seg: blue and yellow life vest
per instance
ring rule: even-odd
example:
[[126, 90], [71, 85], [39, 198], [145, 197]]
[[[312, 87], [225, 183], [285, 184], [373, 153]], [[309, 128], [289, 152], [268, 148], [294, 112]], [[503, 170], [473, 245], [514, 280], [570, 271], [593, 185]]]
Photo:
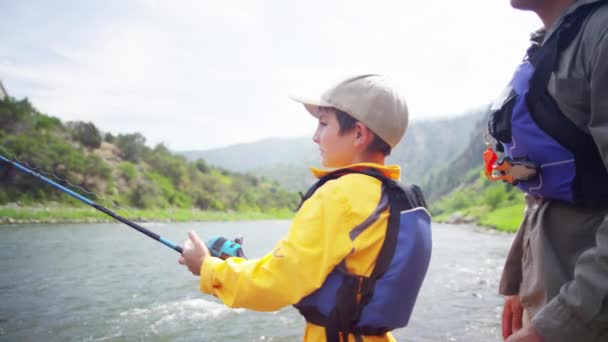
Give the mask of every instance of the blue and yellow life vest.
[[350, 239], [354, 240], [386, 210], [390, 210], [386, 235], [373, 271], [370, 277], [361, 276], [349, 273], [346, 269], [345, 259], [333, 270], [319, 289], [301, 300], [295, 306], [308, 322], [325, 327], [327, 341], [339, 341], [341, 331], [343, 339], [351, 333], [360, 338], [364, 335], [382, 335], [387, 332], [407, 325], [429, 264], [431, 253], [431, 218], [425, 208], [426, 204], [419, 188], [415, 186], [404, 186], [372, 169], [358, 171], [342, 169], [322, 177], [316, 184], [311, 187], [303, 198], [303, 202], [327, 181], [351, 173], [361, 173], [379, 179], [382, 183], [382, 194], [378, 206], [366, 220], [350, 231]]

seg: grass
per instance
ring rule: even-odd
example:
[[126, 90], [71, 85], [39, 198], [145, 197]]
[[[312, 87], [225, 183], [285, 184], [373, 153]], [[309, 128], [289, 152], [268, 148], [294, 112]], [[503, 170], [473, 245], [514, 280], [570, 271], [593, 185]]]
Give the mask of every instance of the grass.
[[484, 226], [494, 227], [496, 229], [501, 231], [516, 232], [523, 218], [524, 204], [517, 204], [500, 208], [481, 216], [479, 220], [479, 223]]
[[[492, 210], [487, 206], [473, 206], [457, 211], [461, 217], [472, 217], [479, 225], [507, 232], [516, 232], [523, 218], [524, 204], [510, 204], [507, 206]], [[433, 220], [437, 222], [447, 222], [455, 212], [446, 212], [439, 215], [433, 216]]]
[[[197, 221], [225, 221], [248, 220], [279, 219], [291, 219], [295, 213], [286, 209], [267, 212], [231, 212], [205, 211], [193, 209], [169, 208], [167, 209], [133, 209], [128, 211], [124, 210], [117, 211], [117, 213], [127, 218], [137, 221], [155, 221], [174, 222]], [[17, 222], [49, 223], [70, 222], [112, 222], [113, 219], [92, 208], [84, 206], [77, 207], [56, 205], [33, 207], [28, 206], [20, 207], [12, 205], [10, 206], [0, 206], [0, 223]], [[486, 206], [473, 206], [460, 211], [460, 215], [473, 217], [480, 225], [494, 228], [502, 231], [513, 232], [517, 231], [523, 217], [524, 204], [517, 204], [491, 210]], [[449, 212], [433, 217], [434, 221], [441, 222], [447, 221], [453, 213]]]
[[489, 206], [482, 205], [480, 206], [473, 206], [461, 209], [455, 212], [448, 211], [438, 215], [433, 216], [433, 220], [439, 222], [447, 222], [453, 215], [457, 213], [463, 217], [471, 217], [477, 220], [484, 215], [486, 215], [490, 210]]
[[[289, 219], [293, 217], [293, 212], [286, 209], [267, 212], [229, 212], [205, 211], [194, 209], [168, 208], [170, 209], [147, 209], [143, 210], [137, 209], [116, 211], [118, 214], [130, 219], [137, 221], [169, 221], [173, 222], [196, 221], [224, 221], [247, 220], [276, 219]], [[0, 206], [0, 223], [17, 222], [51, 223], [60, 222], [110, 222], [114, 220], [106, 215], [92, 208], [86, 207], [51, 206], [45, 207], [30, 207]]]
[[446, 222], [450, 217], [453, 213], [446, 212], [438, 215], [433, 215], [433, 221], [440, 222]]

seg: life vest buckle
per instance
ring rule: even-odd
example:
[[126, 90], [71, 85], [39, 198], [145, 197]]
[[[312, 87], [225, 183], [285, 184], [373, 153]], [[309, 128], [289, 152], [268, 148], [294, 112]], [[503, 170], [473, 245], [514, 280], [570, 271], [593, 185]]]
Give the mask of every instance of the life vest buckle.
[[488, 149], [484, 152], [485, 172], [486, 177], [491, 181], [496, 181], [500, 180], [515, 185], [521, 181], [531, 180], [539, 174], [540, 170], [537, 164], [529, 160], [523, 159], [513, 159], [509, 157], [502, 158], [499, 162], [497, 155], [492, 149], [490, 145], [488, 145]]
[[496, 171], [498, 171], [503, 180], [511, 184], [516, 185], [518, 182], [530, 180], [537, 176], [539, 168], [534, 162], [527, 160], [514, 160], [508, 157], [506, 157], [497, 163], [493, 168]]

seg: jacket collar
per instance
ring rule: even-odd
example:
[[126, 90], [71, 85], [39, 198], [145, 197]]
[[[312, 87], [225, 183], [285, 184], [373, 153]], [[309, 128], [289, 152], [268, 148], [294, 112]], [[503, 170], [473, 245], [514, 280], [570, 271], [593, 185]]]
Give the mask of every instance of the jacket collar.
[[[379, 171], [385, 176], [392, 179], [396, 180], [400, 180], [401, 176], [401, 168], [397, 165], [384, 165], [373, 163], [356, 163], [339, 169], [362, 170], [362, 169], [371, 168], [375, 169]], [[323, 169], [312, 167], [310, 169], [313, 175], [317, 178], [321, 178], [326, 175], [338, 169]]]
[[598, 2], [603, 0], [576, 0], [573, 4], [568, 7], [549, 29], [542, 28], [530, 34], [530, 38], [531, 42], [535, 44], [544, 44], [547, 40], [556, 30], [562, 22], [565, 16], [573, 12], [580, 7], [584, 5]]

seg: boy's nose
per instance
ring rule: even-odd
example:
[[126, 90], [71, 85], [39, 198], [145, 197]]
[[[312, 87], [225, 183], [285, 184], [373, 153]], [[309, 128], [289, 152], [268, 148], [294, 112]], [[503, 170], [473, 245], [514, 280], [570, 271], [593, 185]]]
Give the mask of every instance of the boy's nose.
[[319, 136], [318, 131], [314, 131], [316, 132], [313, 135], [313, 141], [318, 144], [319, 144]]

